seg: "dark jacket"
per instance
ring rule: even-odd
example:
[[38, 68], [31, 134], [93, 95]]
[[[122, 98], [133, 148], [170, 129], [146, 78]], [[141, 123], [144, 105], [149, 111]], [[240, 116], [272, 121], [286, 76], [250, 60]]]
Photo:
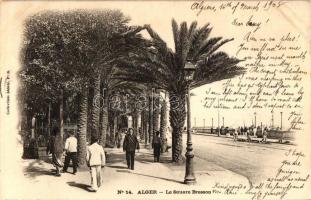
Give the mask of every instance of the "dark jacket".
[[135, 151], [135, 150], [140, 148], [139, 145], [139, 143], [135, 135], [133, 133], [132, 135], [128, 134], [127, 134], [124, 139], [123, 146], [123, 150], [126, 151], [133, 151], [131, 152]]
[[55, 136], [51, 136], [49, 140], [49, 142], [47, 146], [47, 153], [58, 154], [62, 153], [63, 151], [63, 141], [61, 135], [57, 135]]
[[160, 137], [158, 136], [154, 136], [152, 144], [153, 149], [154, 147], [155, 146], [163, 144], [162, 143], [162, 141]]

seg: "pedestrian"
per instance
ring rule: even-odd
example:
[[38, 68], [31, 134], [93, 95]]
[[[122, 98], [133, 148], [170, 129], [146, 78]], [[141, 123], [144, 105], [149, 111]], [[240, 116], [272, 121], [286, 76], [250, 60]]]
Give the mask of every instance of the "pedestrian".
[[102, 146], [98, 144], [99, 139], [97, 135], [98, 134], [92, 134], [91, 139], [91, 145], [87, 147], [87, 154], [86, 158], [87, 164], [90, 169], [91, 179], [91, 185], [92, 191], [96, 192], [99, 189], [103, 182], [102, 167], [103, 169], [106, 163], [106, 159], [104, 150]]
[[77, 140], [74, 134], [74, 132], [70, 132], [69, 135], [69, 136], [66, 140], [65, 145], [65, 149], [66, 153], [64, 166], [63, 171], [63, 173], [66, 173], [69, 165], [70, 161], [72, 161], [73, 170], [73, 174], [75, 175], [77, 171]]
[[122, 135], [120, 132], [117, 132], [116, 135], [116, 142], [117, 148], [120, 148], [121, 145]]
[[123, 146], [123, 151], [127, 152], [126, 153], [126, 157], [128, 169], [134, 170], [135, 152], [136, 148], [138, 150], [140, 149], [138, 140], [136, 136], [135, 137], [134, 132], [132, 128], [130, 128], [129, 127], [128, 132], [124, 139]]
[[236, 129], [235, 129], [233, 134], [234, 140], [234, 142], [236, 142], [238, 137], [238, 133]]
[[238, 136], [240, 135], [244, 135], [242, 133], [242, 128], [240, 127], [238, 127], [238, 132], [237, 130]]
[[63, 151], [63, 141], [58, 127], [54, 127], [50, 138], [49, 139], [46, 152], [48, 156], [49, 153], [53, 154], [52, 155], [52, 162], [54, 166], [56, 169], [56, 176], [61, 176], [60, 172], [60, 168], [63, 167], [62, 157]]
[[262, 142], [267, 143], [267, 136], [268, 132], [267, 134], [267, 129], [265, 126], [263, 133], [263, 137]]
[[153, 139], [152, 148], [153, 146], [154, 152], [154, 162], [159, 162], [160, 158], [161, 151], [162, 141], [161, 143], [161, 138], [159, 137], [160, 133], [159, 131], [156, 131], [156, 134], [154, 138]]
[[247, 141], [250, 142], [251, 142], [250, 131], [247, 127], [246, 131]]

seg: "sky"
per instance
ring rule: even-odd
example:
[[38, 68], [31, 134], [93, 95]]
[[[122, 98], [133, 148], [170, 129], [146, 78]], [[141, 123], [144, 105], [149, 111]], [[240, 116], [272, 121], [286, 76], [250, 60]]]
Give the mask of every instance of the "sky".
[[[50, 2], [37, 2], [22, 2], [18, 4], [9, 3], [1, 7], [1, 17], [9, 20], [1, 20], [2, 31], [7, 32], [1, 36], [2, 45], [6, 41], [11, 41], [2, 47], [3, 54], [10, 55], [6, 57], [2, 57], [2, 63], [4, 63], [3, 72], [6, 66], [13, 70], [17, 70], [20, 64], [18, 59], [20, 46], [22, 41], [23, 19], [30, 15], [42, 10], [53, 9], [59, 10], [78, 9], [120, 9], [123, 13], [131, 18], [130, 24], [135, 25], [139, 25], [150, 24], [153, 29], [167, 42], [168, 46], [174, 49], [173, 37], [171, 27], [171, 21], [173, 18], [179, 23], [185, 20], [188, 24], [197, 19], [199, 27], [209, 22], [213, 28], [210, 36], [221, 36], [225, 38], [234, 38], [234, 41], [226, 44], [221, 49], [230, 55], [234, 55], [238, 46], [241, 42], [246, 31], [251, 30], [251, 27], [240, 27], [232, 25], [233, 19], [237, 18], [241, 20], [245, 20], [252, 15], [252, 11], [237, 12], [233, 14], [229, 10], [221, 12], [204, 11], [197, 17], [197, 11], [190, 10], [193, 2], [182, 1], [178, 2], [171, 1], [163, 3], [162, 1], [133, 1], [129, 3], [125, 1], [106, 1], [100, 4], [93, 5], [85, 1], [77, 3], [67, 2], [57, 2], [57, 4]], [[261, 29], [261, 34], [279, 34], [295, 28], [303, 34], [305, 30], [300, 30], [303, 24], [307, 24], [307, 19], [306, 12], [294, 12], [289, 3], [283, 11], [275, 10], [268, 12], [261, 12], [255, 13], [253, 17], [269, 18], [270, 22]], [[205, 125], [210, 126], [213, 117], [214, 121], [214, 126], [218, 124], [217, 120], [218, 116], [218, 110], [204, 108], [202, 101], [205, 96], [204, 93], [208, 88], [212, 88], [217, 91], [222, 91], [222, 85], [225, 81], [220, 81], [194, 89], [190, 91], [196, 95], [191, 97], [192, 125], [196, 121], [196, 126], [203, 126], [203, 121], [205, 118]], [[271, 113], [267, 110], [219, 110], [220, 116], [220, 124], [222, 124], [222, 116], [225, 120], [225, 126], [230, 126], [251, 125], [254, 120], [254, 112], [257, 112], [257, 125], [261, 122], [266, 125], [271, 125]], [[280, 125], [280, 110], [276, 110], [274, 116], [275, 125]], [[306, 10], [302, 1], [295, 4], [296, 10]], [[283, 126], [290, 126], [285, 119], [290, 114], [285, 111], [284, 114]], [[205, 2], [206, 4], [219, 6], [220, 3]], [[292, 16], [299, 20], [294, 21], [288, 20]], [[6, 10], [15, 10], [15, 12], [6, 12]], [[4, 30], [4, 26], [9, 28]], [[254, 1], [253, 5], [258, 4]], [[148, 36], [144, 32], [143, 35]]]

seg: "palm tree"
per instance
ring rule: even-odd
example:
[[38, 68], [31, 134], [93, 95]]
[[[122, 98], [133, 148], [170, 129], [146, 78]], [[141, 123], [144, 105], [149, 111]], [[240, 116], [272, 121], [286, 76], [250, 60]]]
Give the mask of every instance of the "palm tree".
[[[138, 122], [139, 114], [143, 108], [140, 104], [140, 97], [144, 96], [144, 93], [145, 95], [147, 89], [144, 85], [135, 83], [134, 82], [115, 80], [111, 80], [110, 89], [110, 98], [115, 97], [118, 99], [118, 105], [120, 106], [111, 106], [109, 111], [109, 115], [111, 118], [111, 122], [115, 121], [119, 116], [124, 115], [132, 115], [133, 119], [133, 126], [135, 134], [137, 134], [138, 130]], [[114, 132], [116, 123], [112, 123], [113, 126], [111, 128], [112, 133], [114, 136]]]
[[[139, 32], [144, 29], [143, 27], [133, 26], [127, 27], [124, 25], [122, 32], [113, 35], [109, 38], [111, 43], [108, 44], [109, 48], [109, 52], [103, 52], [105, 53], [98, 52], [98, 54], [95, 58], [92, 64], [93, 68], [94, 68], [93, 77], [90, 82], [93, 83], [92, 94], [90, 97], [91, 100], [90, 103], [94, 103], [94, 99], [97, 97], [102, 96], [105, 98], [100, 102], [100, 106], [95, 106], [89, 105], [90, 110], [89, 114], [90, 124], [90, 129], [95, 131], [99, 133], [101, 146], [105, 147], [106, 141], [106, 135], [108, 130], [115, 132], [111, 127], [108, 127], [109, 115], [109, 97], [111, 92], [116, 88], [124, 86], [124, 84], [119, 81], [112, 78], [115, 69], [114, 64], [115, 60], [130, 51], [138, 51], [148, 45], [145, 40], [141, 38]], [[116, 120], [115, 119], [111, 125], [116, 124]], [[126, 19], [123, 23], [127, 23]], [[113, 119], [115, 117], [109, 116]]]
[[[224, 39], [221, 37], [210, 38], [209, 36], [212, 29], [209, 24], [197, 28], [197, 22], [192, 22], [189, 28], [186, 22], [182, 22], [180, 27], [173, 18], [172, 25], [175, 47], [175, 51], [169, 48], [164, 40], [148, 25], [144, 26], [148, 32], [151, 38], [152, 47], [143, 52], [130, 54], [131, 59], [126, 60], [122, 59], [118, 66], [124, 70], [116, 75], [117, 78], [144, 83], [153, 83], [158, 88], [166, 90], [169, 94], [170, 109], [169, 113], [172, 130], [172, 160], [178, 162], [182, 160], [182, 132], [186, 116], [185, 105], [185, 99], [187, 87], [190, 83], [190, 89], [221, 80], [234, 77], [244, 73], [244, 68], [236, 66], [241, 60], [234, 57], [229, 57], [227, 53], [217, 50], [222, 46], [234, 39]], [[185, 77], [184, 66], [187, 61], [190, 61], [197, 66], [192, 83], [186, 81]]]
[[[166, 140], [166, 136], [167, 122], [167, 108], [166, 95], [165, 93], [165, 97], [161, 102], [161, 113], [160, 117], [161, 115], [160, 122], [160, 136], [163, 142], [167, 141]], [[164, 148], [162, 148], [162, 152], [164, 152]], [[163, 143], [163, 146], [167, 144]]]
[[155, 96], [153, 103], [154, 103], [153, 114], [153, 136], [155, 135], [158, 130], [159, 132], [159, 124], [160, 126], [159, 122], [160, 108], [160, 94], [159, 90], [155, 90], [154, 98]]

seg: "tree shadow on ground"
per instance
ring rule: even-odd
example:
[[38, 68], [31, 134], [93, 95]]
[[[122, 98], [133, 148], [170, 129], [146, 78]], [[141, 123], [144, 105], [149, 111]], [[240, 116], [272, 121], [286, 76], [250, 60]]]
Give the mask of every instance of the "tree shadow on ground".
[[69, 182], [67, 182], [68, 185], [72, 187], [76, 187], [84, 190], [89, 192], [93, 192], [93, 190], [91, 190], [91, 187], [89, 185], [81, 183], [77, 183], [73, 181]]
[[117, 172], [129, 173], [141, 176], [143, 176], [151, 178], [159, 179], [171, 182], [180, 183], [178, 184], [183, 184], [183, 182], [181, 181], [179, 181], [172, 179], [160, 177], [150, 175], [144, 174], [133, 172], [131, 172], [127, 170], [117, 170]]
[[127, 167], [125, 166], [106, 166], [110, 168], [123, 169], [127, 169]]
[[130, 173], [132, 173], [127, 169], [125, 170], [116, 170], [116, 172]]
[[[125, 166], [114, 165], [114, 164], [122, 162], [126, 165], [126, 161], [125, 152], [123, 153], [117, 152], [119, 153], [111, 153], [107, 155], [107, 159], [106, 157], [108, 167], [122, 169], [127, 169], [127, 167]], [[143, 153], [137, 153], [135, 156], [135, 161], [138, 162], [145, 164], [151, 164], [155, 163], [153, 153], [146, 152]], [[167, 154], [162, 154], [160, 158], [160, 163], [167, 164], [173, 163], [170, 156]]]
[[106, 160], [107, 164], [111, 164], [118, 163], [124, 161], [125, 161], [125, 156], [124, 154], [110, 153], [112, 154], [108, 154]]
[[38, 176], [47, 175], [51, 176], [55, 176], [55, 174], [56, 174], [54, 169], [46, 169], [46, 167], [44, 165], [45, 161], [41, 160], [33, 160], [26, 168], [25, 167], [23, 171], [26, 176], [32, 178], [36, 178]]
[[[123, 155], [122, 153], [112, 153], [107, 155], [107, 163], [114, 163], [121, 162], [126, 160], [126, 156], [124, 151]], [[139, 161], [143, 161], [153, 163], [154, 159], [153, 153], [136, 153], [135, 158], [135, 160]], [[166, 163], [172, 162], [170, 157], [167, 155], [161, 155], [160, 160]]]

